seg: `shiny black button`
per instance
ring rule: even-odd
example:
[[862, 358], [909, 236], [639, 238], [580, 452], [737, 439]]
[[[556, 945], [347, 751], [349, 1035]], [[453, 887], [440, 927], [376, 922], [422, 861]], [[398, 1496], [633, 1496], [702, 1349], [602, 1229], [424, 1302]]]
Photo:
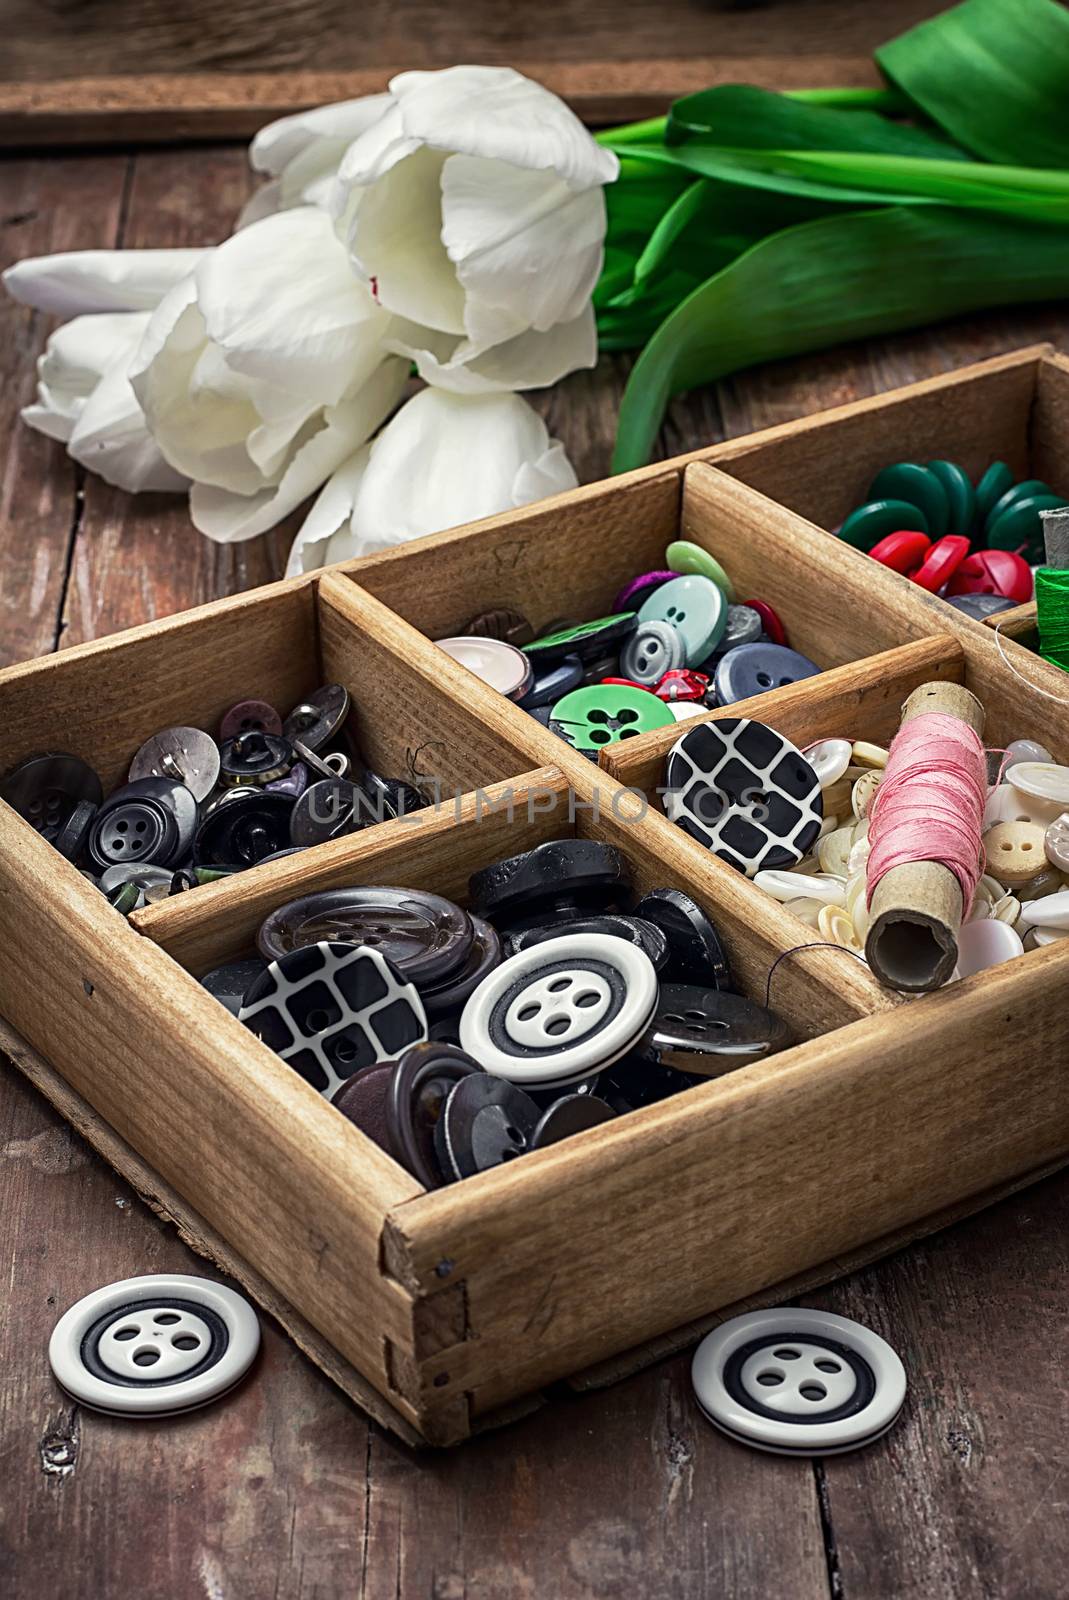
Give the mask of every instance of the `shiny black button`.
[[441, 1119], [448, 1096], [457, 1082], [483, 1071], [478, 1063], [460, 1049], [438, 1043], [425, 1042], [413, 1046], [402, 1054], [395, 1066], [387, 1091], [385, 1111], [388, 1147], [393, 1157], [428, 1189], [440, 1187], [447, 1180], [440, 1168], [435, 1148], [435, 1131]]
[[725, 1056], [724, 1070], [731, 1070], [748, 1060], [761, 1058], [785, 1048], [790, 1042], [790, 1035], [786, 1025], [778, 1016], [744, 997], [694, 985], [668, 983], [661, 985], [656, 1014], [643, 1044], [662, 1058], [666, 1056]]
[[608, 1103], [592, 1094], [572, 1093], [559, 1098], [544, 1111], [531, 1137], [530, 1149], [541, 1149], [593, 1127], [615, 1119], [616, 1113]]
[[293, 808], [290, 824], [290, 837], [293, 844], [302, 847], [313, 846], [360, 831], [375, 822], [374, 807], [362, 789], [345, 778], [330, 778], [311, 784], [299, 798]]
[[682, 891], [671, 888], [658, 888], [649, 892], [634, 906], [634, 916], [654, 924], [665, 934], [668, 942], [668, 960], [662, 974], [668, 979], [686, 983], [713, 984], [721, 990], [732, 988], [732, 979], [728, 957], [713, 923], [693, 898]]
[[239, 869], [251, 867], [290, 847], [290, 819], [294, 804], [292, 797], [282, 794], [242, 788], [223, 795], [209, 807], [196, 834], [194, 856], [197, 866], [222, 866]]
[[580, 918], [526, 927], [510, 933], [508, 938], [509, 954], [515, 953], [532, 945], [575, 933], [598, 933], [622, 938], [642, 949], [659, 972], [665, 967], [669, 954], [667, 937], [661, 929], [653, 923], [636, 916], [610, 913], [599, 917]]
[[78, 757], [64, 753], [45, 753], [21, 761], [0, 783], [0, 797], [49, 842], [53, 842], [80, 800], [99, 805], [104, 797], [100, 779], [90, 766]]
[[87, 847], [90, 860], [101, 872], [110, 866], [149, 862], [158, 866], [173, 865], [189, 852], [197, 825], [197, 804], [191, 792], [183, 784], [162, 778], [146, 778], [129, 784], [114, 792], [100, 808], [90, 830]]
[[523, 854], [499, 861], [472, 875], [469, 886], [473, 906], [483, 917], [499, 926], [602, 914], [629, 897], [630, 881], [627, 866], [617, 849], [599, 842], [572, 838], [546, 842]]
[[440, 1168], [448, 1178], [460, 1180], [500, 1165], [526, 1153], [540, 1120], [540, 1109], [528, 1095], [508, 1081], [485, 1074], [464, 1077], [451, 1091], [434, 1130], [435, 1151]]
[[380, 950], [407, 979], [421, 988], [444, 980], [466, 963], [473, 944], [474, 931], [468, 914], [448, 899], [425, 891], [379, 886], [362, 886], [354, 888], [323, 891], [285, 904], [270, 914], [261, 926], [256, 943], [265, 960], [276, 960], [293, 950], [324, 941], [362, 945]]
[[223, 744], [220, 757], [220, 772], [223, 783], [229, 785], [266, 784], [284, 778], [294, 764], [295, 752], [290, 740], [253, 730], [241, 733]]

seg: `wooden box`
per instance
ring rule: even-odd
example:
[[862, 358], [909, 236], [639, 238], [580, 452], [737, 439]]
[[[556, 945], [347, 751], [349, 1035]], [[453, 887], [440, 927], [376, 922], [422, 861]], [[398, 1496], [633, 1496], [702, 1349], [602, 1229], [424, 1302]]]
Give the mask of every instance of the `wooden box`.
[[[651, 800], [672, 730], [644, 735], [590, 763], [453, 662], [431, 642], [489, 604], [518, 603], [540, 624], [555, 614], [598, 615], [630, 573], [652, 565], [680, 532], [719, 555], [741, 589], [768, 599], [827, 673], [746, 705], [797, 740], [851, 730], [888, 738], [906, 692], [933, 676], [967, 682], [988, 706], [988, 742], [1028, 733], [1069, 760], [1069, 710], [1059, 672], [840, 544], [822, 530], [886, 459], [952, 456], [975, 470], [996, 454], [1055, 483], [1069, 423], [1069, 366], [1037, 349], [752, 439], [740, 440], [366, 561], [282, 584], [0, 674], [0, 771], [37, 748], [72, 748], [115, 783], [140, 740], [171, 721], [212, 724], [229, 702], [248, 693], [286, 702], [331, 677], [351, 687], [360, 744], [374, 766], [443, 783], [436, 806], [122, 917], [14, 813], [0, 805], [0, 1002], [5, 1050], [196, 1245], [238, 1276], [341, 1386], [406, 1437], [450, 1444], [581, 1369], [655, 1352], [740, 1300], [800, 1292], [1059, 1162], [1069, 1154], [1069, 1108], [1062, 1090], [1069, 1039], [1061, 998], [1069, 971], [1068, 940], [908, 1004], [889, 993], [847, 952], [808, 945], [812, 931], [669, 824]], [[784, 1053], [452, 1188], [428, 1194], [220, 1006], [196, 980], [214, 965], [249, 951], [262, 915], [298, 892], [361, 881], [423, 886], [463, 901], [472, 870], [549, 838], [575, 834], [613, 842], [629, 860], [636, 889], [675, 884], [696, 896], [720, 928], [742, 989], [782, 1013], [798, 1042]], [[1035, 687], [1016, 681], [1006, 662], [1026, 662]]]

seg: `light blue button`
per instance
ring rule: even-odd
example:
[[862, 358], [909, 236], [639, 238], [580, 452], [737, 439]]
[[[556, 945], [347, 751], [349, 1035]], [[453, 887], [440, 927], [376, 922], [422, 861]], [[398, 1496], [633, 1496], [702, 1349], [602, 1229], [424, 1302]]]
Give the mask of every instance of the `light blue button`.
[[728, 603], [719, 587], [709, 577], [693, 574], [678, 577], [659, 588], [643, 603], [638, 614], [640, 624], [655, 621], [670, 623], [682, 637], [688, 667], [697, 666], [718, 646], [726, 630]]

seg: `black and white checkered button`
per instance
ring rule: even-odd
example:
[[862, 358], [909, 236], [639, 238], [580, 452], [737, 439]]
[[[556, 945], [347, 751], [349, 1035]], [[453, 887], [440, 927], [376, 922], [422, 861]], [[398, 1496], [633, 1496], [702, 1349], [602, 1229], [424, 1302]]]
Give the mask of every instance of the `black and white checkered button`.
[[872, 1443], [891, 1427], [903, 1403], [906, 1387], [905, 1371], [897, 1354], [881, 1337], [853, 1321], [831, 1313], [809, 1309], [779, 1308], [744, 1314], [723, 1324], [699, 1344], [692, 1362], [692, 1381], [698, 1403], [711, 1422], [737, 1440], [769, 1452], [790, 1455], [820, 1455], [840, 1453]]
[[49, 1360], [57, 1380], [76, 1401], [95, 1409], [127, 1417], [181, 1413], [204, 1405], [232, 1388], [249, 1368], [259, 1347], [259, 1324], [251, 1305], [235, 1292], [211, 1280], [178, 1274], [157, 1274], [123, 1280], [93, 1291], [66, 1311], [54, 1328], [49, 1345]]
[[689, 727], [672, 748], [667, 761], [665, 808], [670, 819], [729, 864], [753, 878], [757, 871], [791, 866], [800, 861], [819, 835], [823, 812], [820, 784], [815, 772], [796, 747], [776, 731], [753, 719], [725, 719]]
[[394, 1059], [403, 1049], [428, 1037], [426, 1016], [418, 992], [379, 951], [363, 946], [322, 942], [297, 949], [273, 962], [247, 992], [238, 1014], [241, 1021], [327, 1098], [331, 1096], [353, 1073], [376, 1062]]
[[644, 1031], [656, 1007], [658, 986], [655, 968], [642, 949], [613, 935], [573, 934], [531, 947], [511, 957], [488, 976], [467, 1002], [460, 1023], [461, 1045], [491, 1074], [525, 1086], [567, 1084], [578, 1080], [623, 1055]]

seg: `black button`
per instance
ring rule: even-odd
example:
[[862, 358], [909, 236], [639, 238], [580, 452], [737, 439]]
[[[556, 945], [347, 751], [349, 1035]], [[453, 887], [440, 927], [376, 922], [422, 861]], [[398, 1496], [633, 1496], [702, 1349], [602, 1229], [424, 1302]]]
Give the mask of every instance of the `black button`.
[[572, 838], [546, 842], [521, 855], [501, 860], [472, 875], [469, 886], [473, 907], [495, 925], [533, 925], [555, 919], [599, 915], [630, 898], [630, 879], [626, 864], [617, 849], [599, 842]]
[[100, 779], [90, 766], [78, 757], [64, 753], [45, 753], [21, 761], [0, 783], [0, 797], [49, 841], [53, 843], [79, 801], [88, 801], [98, 806], [104, 798]]
[[451, 1178], [462, 1179], [493, 1168], [526, 1153], [540, 1118], [539, 1107], [522, 1090], [502, 1079], [485, 1074], [466, 1076], [451, 1091], [434, 1132], [435, 1150], [441, 1170]]
[[375, 821], [374, 808], [364, 791], [347, 779], [332, 778], [322, 780], [309, 786], [294, 804], [290, 822], [290, 837], [293, 844], [302, 847], [313, 846], [360, 831]]
[[634, 915], [656, 925], [668, 939], [668, 960], [664, 970], [664, 977], [678, 982], [707, 984], [712, 983], [721, 990], [731, 989], [732, 979], [728, 957], [718, 934], [710, 919], [693, 898], [682, 891], [671, 888], [659, 888], [649, 892], [634, 906]]
[[509, 954], [516, 953], [535, 944], [577, 933], [594, 933], [620, 937], [642, 949], [659, 972], [665, 967], [669, 954], [667, 936], [655, 924], [639, 917], [620, 914], [607, 914], [600, 917], [583, 918], [525, 927], [509, 934]]
[[473, 939], [467, 958], [459, 967], [451, 970], [443, 977], [433, 983], [419, 982], [420, 994], [429, 1018], [436, 1019], [454, 1014], [458, 1017], [463, 1005], [487, 975], [500, 964], [503, 954], [501, 938], [493, 927], [480, 917], [471, 916]]
[[592, 1094], [571, 1093], [555, 1101], [542, 1115], [530, 1141], [532, 1149], [540, 1149], [605, 1122], [615, 1119], [616, 1113], [610, 1105]]
[[237, 1016], [245, 996], [252, 984], [262, 977], [268, 965], [257, 957], [223, 965], [206, 974], [199, 982], [222, 1003], [233, 1015]]
[[440, 1168], [435, 1149], [434, 1134], [443, 1112], [446, 1100], [454, 1085], [462, 1079], [483, 1072], [478, 1063], [460, 1049], [438, 1043], [425, 1042], [412, 1046], [401, 1055], [392, 1074], [386, 1100], [386, 1123], [389, 1149], [394, 1158], [428, 1189], [440, 1187], [447, 1179]]
[[284, 777], [294, 764], [295, 750], [289, 740], [256, 730], [250, 730], [239, 734], [222, 745], [220, 766], [223, 783], [231, 785], [275, 782]]
[[295, 803], [291, 796], [252, 789], [236, 789], [222, 796], [212, 804], [202, 820], [195, 840], [194, 855], [197, 866], [228, 867], [239, 870], [253, 866], [290, 847], [290, 818]]
[[88, 840], [88, 855], [99, 871], [110, 866], [149, 863], [159, 866], [174, 865], [187, 854], [193, 841], [197, 818], [197, 803], [192, 794], [183, 784], [160, 778], [146, 778], [126, 785], [113, 793], [101, 807], [93, 823]]
[[790, 1044], [789, 1029], [778, 1016], [744, 997], [694, 985], [668, 983], [661, 985], [656, 1013], [645, 1043], [660, 1056], [676, 1054], [728, 1056], [724, 1070], [775, 1053]]

